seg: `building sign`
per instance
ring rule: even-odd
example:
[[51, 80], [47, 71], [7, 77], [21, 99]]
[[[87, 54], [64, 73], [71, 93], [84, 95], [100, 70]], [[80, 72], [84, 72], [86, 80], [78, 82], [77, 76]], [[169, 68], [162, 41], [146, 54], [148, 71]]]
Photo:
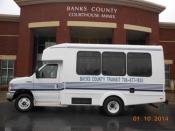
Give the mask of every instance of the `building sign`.
[[96, 18], [114, 19], [116, 19], [116, 15], [118, 11], [117, 8], [109, 7], [92, 6], [91, 7], [87, 6], [86, 6], [67, 6], [66, 9], [67, 13], [68, 11], [68, 16], [71, 17], [81, 17]]

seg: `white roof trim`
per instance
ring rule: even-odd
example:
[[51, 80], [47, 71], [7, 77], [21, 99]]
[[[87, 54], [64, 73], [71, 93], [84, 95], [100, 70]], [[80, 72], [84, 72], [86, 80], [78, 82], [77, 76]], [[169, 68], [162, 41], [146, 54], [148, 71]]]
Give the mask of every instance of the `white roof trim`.
[[16, 3], [20, 6], [30, 5], [34, 4], [51, 3], [67, 3], [65, 2], [70, 3], [70, 2], [73, 3], [97, 3], [104, 4], [119, 5], [131, 7], [133, 7], [137, 8], [151, 11], [160, 13], [161, 12], [165, 9], [165, 6], [160, 5], [150, 2], [143, 0], [92, 0], [94, 1], [90, 0], [15, 0]]

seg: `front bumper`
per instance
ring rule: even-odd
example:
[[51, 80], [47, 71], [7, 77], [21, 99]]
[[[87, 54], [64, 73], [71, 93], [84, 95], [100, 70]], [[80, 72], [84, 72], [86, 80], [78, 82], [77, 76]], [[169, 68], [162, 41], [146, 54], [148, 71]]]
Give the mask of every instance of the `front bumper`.
[[8, 101], [12, 101], [14, 97], [14, 92], [9, 92], [6, 94], [6, 98]]

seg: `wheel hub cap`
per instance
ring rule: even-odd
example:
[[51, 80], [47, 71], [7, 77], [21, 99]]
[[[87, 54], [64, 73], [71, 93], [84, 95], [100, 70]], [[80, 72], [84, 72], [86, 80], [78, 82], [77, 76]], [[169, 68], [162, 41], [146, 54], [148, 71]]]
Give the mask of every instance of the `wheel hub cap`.
[[29, 108], [31, 103], [29, 98], [21, 98], [18, 103], [18, 106], [21, 108], [19, 109], [25, 110]]
[[115, 114], [113, 113], [117, 113], [119, 110], [119, 103], [116, 101], [110, 101], [107, 106], [109, 112]]

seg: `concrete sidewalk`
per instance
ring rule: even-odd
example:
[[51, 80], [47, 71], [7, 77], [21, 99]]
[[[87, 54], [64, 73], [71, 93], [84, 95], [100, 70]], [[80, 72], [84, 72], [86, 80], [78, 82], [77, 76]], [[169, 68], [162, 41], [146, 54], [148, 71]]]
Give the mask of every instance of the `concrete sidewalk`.
[[4, 91], [0, 91], [0, 103], [3, 102], [7, 101], [6, 100], [6, 93], [8, 92]]
[[[167, 92], [166, 95], [166, 99], [168, 100], [169, 104], [175, 104], [175, 92]], [[6, 93], [8, 92], [4, 91], [0, 91], [0, 103], [3, 102], [7, 101], [6, 100]]]

